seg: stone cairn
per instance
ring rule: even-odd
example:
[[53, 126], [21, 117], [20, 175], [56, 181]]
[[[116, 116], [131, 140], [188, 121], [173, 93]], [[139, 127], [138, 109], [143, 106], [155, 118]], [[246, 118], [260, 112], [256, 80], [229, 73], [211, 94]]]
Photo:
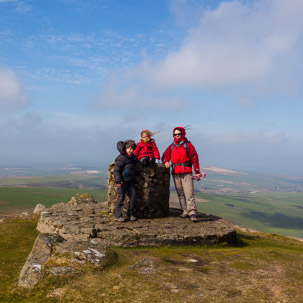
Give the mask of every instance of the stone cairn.
[[[73, 196], [69, 202], [56, 204], [48, 208], [40, 204], [35, 210], [35, 213], [40, 216], [37, 228], [40, 233], [37, 238], [25, 264], [20, 274], [18, 285], [25, 288], [33, 288], [47, 272], [56, 275], [66, 275], [81, 272], [80, 265], [85, 264], [101, 268], [113, 254], [111, 247], [155, 247], [175, 245], [212, 245], [225, 242], [232, 244], [237, 243], [236, 229], [231, 223], [219, 217], [197, 213], [198, 222], [192, 223], [189, 218], [185, 219], [180, 218], [181, 210], [171, 208], [167, 217], [140, 219], [134, 222], [115, 222], [106, 202], [98, 202], [90, 195], [84, 193]], [[147, 261], [148, 270], [153, 270]]]
[[[165, 167], [164, 164], [156, 164], [155, 169], [149, 168], [144, 169], [138, 164], [136, 168], [135, 183], [136, 192], [137, 196], [135, 217], [139, 218], [159, 218], [168, 216], [169, 212], [170, 176], [170, 170]], [[115, 208], [117, 197], [117, 187], [115, 182], [113, 173], [114, 169], [114, 163], [110, 163], [108, 167], [107, 196], [108, 206], [111, 213], [115, 213]], [[126, 194], [124, 206], [126, 207], [123, 212], [125, 217], [129, 203], [129, 199], [128, 194]]]

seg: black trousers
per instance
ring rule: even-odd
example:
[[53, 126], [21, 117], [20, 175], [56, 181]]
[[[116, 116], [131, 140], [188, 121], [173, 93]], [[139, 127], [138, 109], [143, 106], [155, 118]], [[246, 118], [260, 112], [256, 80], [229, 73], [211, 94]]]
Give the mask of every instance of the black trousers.
[[140, 159], [141, 165], [143, 167], [154, 167], [155, 165], [155, 160], [156, 160], [153, 156], [153, 158], [148, 157], [144, 157]]
[[128, 183], [124, 183], [122, 186], [118, 187], [118, 193], [115, 211], [115, 217], [118, 218], [122, 217], [123, 213], [123, 209], [125, 197], [126, 192], [128, 192], [130, 199], [129, 207], [127, 212], [127, 216], [129, 217], [133, 214], [135, 210], [136, 194], [134, 183], [135, 182], [132, 182]]

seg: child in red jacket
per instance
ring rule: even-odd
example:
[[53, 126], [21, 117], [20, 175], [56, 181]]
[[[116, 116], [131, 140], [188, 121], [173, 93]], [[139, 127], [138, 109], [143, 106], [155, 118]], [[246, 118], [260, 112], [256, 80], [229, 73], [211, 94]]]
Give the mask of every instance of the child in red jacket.
[[155, 165], [155, 161], [160, 159], [160, 155], [154, 139], [150, 137], [156, 133], [152, 133], [148, 130], [142, 130], [141, 133], [141, 137], [138, 143], [136, 148], [133, 153], [140, 161], [143, 167], [149, 166], [153, 166]]

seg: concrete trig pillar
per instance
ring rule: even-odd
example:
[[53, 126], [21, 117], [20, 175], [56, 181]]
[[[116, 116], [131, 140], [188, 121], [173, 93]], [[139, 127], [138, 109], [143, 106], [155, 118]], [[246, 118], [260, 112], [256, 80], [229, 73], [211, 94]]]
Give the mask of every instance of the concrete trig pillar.
[[[136, 211], [134, 215], [138, 218], [156, 218], [168, 216], [169, 206], [170, 170], [165, 167], [164, 164], [156, 164], [154, 171], [154, 175], [150, 172], [150, 168], [143, 169], [140, 165], [136, 165], [135, 184], [137, 197], [136, 204]], [[114, 163], [110, 163], [108, 167], [107, 196], [109, 210], [114, 214], [117, 197], [117, 187], [115, 182], [113, 173], [114, 169]], [[129, 199], [128, 194], [126, 194], [124, 206], [124, 216], [129, 204]]]

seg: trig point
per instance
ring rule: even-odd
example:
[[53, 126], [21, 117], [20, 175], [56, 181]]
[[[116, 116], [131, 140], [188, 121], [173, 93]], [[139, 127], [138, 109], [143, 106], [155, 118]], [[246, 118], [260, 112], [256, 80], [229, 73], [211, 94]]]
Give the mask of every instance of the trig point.
[[[145, 168], [145, 169], [138, 165], [136, 168], [135, 185], [137, 197], [136, 204], [136, 211], [134, 215], [138, 218], [159, 218], [168, 216], [169, 212], [170, 176], [170, 170], [165, 167], [164, 164], [156, 164], [155, 168]], [[114, 213], [117, 197], [117, 187], [115, 182], [113, 173], [114, 169], [114, 163], [111, 163], [108, 167], [107, 199], [110, 212]], [[129, 204], [129, 198], [126, 193], [125, 204], [124, 214], [126, 210]]]

